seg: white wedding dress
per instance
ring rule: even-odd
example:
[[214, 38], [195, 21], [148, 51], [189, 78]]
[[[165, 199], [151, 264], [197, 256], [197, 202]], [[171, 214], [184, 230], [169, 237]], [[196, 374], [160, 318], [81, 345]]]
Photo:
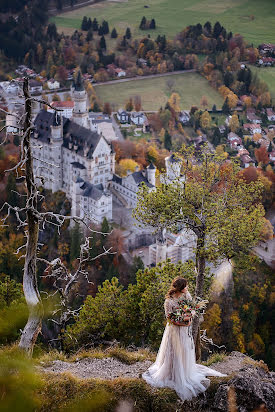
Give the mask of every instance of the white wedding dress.
[[[196, 363], [194, 342], [192, 336], [192, 326], [187, 327], [183, 326], [179, 326], [167, 323], [155, 363], [142, 375], [143, 379], [149, 384], [156, 387], [168, 387], [174, 389], [182, 400], [189, 400], [193, 397], [206, 390], [210, 382], [205, 376], [227, 376], [205, 366]], [[178, 298], [174, 297], [165, 300], [164, 305], [166, 317], [177, 305]], [[185, 295], [185, 299], [191, 299], [191, 295], [188, 291]]]

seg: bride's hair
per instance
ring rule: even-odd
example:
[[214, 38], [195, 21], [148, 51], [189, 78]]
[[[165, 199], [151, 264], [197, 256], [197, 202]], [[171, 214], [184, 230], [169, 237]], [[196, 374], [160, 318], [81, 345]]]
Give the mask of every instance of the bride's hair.
[[187, 286], [187, 281], [185, 278], [178, 276], [173, 280], [171, 285], [170, 288], [167, 293], [166, 298], [168, 298], [172, 297], [175, 293], [180, 292]]

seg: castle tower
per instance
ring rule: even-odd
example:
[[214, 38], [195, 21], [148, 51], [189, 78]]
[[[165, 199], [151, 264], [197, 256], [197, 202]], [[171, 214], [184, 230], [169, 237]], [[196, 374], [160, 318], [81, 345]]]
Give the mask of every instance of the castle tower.
[[72, 96], [74, 103], [73, 115], [72, 120], [76, 123], [86, 128], [89, 128], [88, 110], [87, 105], [87, 94], [84, 87], [83, 83], [83, 79], [80, 70], [77, 75], [76, 81], [74, 82]]
[[52, 159], [50, 162], [54, 166], [48, 165], [51, 170], [52, 177], [51, 179], [52, 183], [51, 184], [53, 192], [60, 190], [62, 187], [63, 176], [62, 157], [63, 132], [63, 121], [62, 117], [55, 112], [53, 115], [55, 117], [51, 126], [51, 139], [52, 153], [51, 155]]
[[147, 178], [150, 184], [155, 187], [156, 183], [156, 168], [153, 163], [149, 163], [151, 164], [146, 168]]
[[167, 179], [170, 181], [172, 181], [180, 177], [181, 165], [181, 160], [178, 158], [173, 154], [170, 156], [165, 158], [166, 171]]
[[167, 247], [166, 234], [166, 230], [162, 230], [162, 229], [158, 231], [156, 238], [156, 265], [161, 262], [162, 262], [166, 261], [167, 257]]

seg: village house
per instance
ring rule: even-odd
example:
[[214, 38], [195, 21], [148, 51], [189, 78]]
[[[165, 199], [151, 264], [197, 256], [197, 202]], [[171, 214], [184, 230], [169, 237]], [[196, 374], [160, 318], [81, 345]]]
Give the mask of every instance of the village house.
[[179, 121], [184, 124], [188, 123], [190, 119], [190, 117], [189, 112], [185, 111], [181, 111], [179, 115]]
[[95, 131], [100, 134], [104, 136], [104, 137], [109, 143], [114, 140], [118, 138], [114, 129], [112, 120], [109, 115], [101, 113], [99, 113], [89, 112], [89, 118], [91, 126], [91, 130]]
[[240, 158], [242, 167], [247, 168], [250, 166], [255, 166], [255, 163], [249, 155], [245, 154], [243, 155], [241, 155]]
[[255, 109], [253, 109], [249, 108], [248, 110], [247, 108], [246, 114], [247, 120], [255, 124], [261, 124], [262, 122], [261, 118], [256, 115]]
[[251, 134], [260, 133], [261, 133], [261, 126], [258, 124], [251, 123], [247, 123], [243, 125], [243, 128], [246, 130], [250, 131]]
[[145, 122], [146, 118], [145, 114], [142, 112], [131, 112], [130, 114], [130, 118], [133, 123], [137, 126], [143, 126], [144, 122]]
[[60, 84], [57, 80], [51, 79], [48, 82], [47, 80], [47, 85], [50, 90], [60, 89], [58, 88], [60, 88]]
[[[55, 108], [61, 110], [62, 115], [67, 118], [70, 119], [72, 116], [73, 115], [74, 103], [73, 101], [54, 101], [50, 104]], [[48, 108], [48, 111], [54, 113], [54, 109]]]
[[267, 108], [266, 111], [267, 117], [269, 122], [270, 121], [275, 121], [275, 113], [272, 108]]
[[116, 68], [115, 70], [115, 74], [118, 78], [123, 77], [127, 76], [126, 75], [126, 72], [124, 70], [120, 68]]
[[42, 87], [42, 83], [36, 80], [30, 80], [29, 83], [29, 89], [31, 94], [41, 94], [43, 90]]
[[119, 109], [117, 113], [117, 117], [120, 123], [125, 124], [131, 123], [130, 122], [130, 114], [126, 111], [122, 109]]

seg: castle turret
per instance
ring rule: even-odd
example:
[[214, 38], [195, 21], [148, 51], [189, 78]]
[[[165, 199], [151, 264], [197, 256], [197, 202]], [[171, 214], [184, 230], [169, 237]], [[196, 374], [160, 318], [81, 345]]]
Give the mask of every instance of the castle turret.
[[51, 137], [53, 141], [55, 141], [63, 139], [63, 123], [62, 116], [58, 115], [59, 114], [55, 112], [54, 114], [54, 118], [53, 122], [51, 126]]
[[181, 160], [178, 158], [173, 154], [170, 156], [165, 158], [166, 171], [167, 179], [171, 181], [172, 181], [180, 177], [181, 165]]
[[82, 75], [80, 71], [79, 70], [76, 80], [73, 85], [73, 90], [72, 95], [74, 103], [73, 116], [73, 121], [81, 126], [88, 128], [89, 128], [88, 110], [87, 105], [87, 94], [84, 87]]
[[148, 166], [147, 165], [146, 171], [148, 182], [153, 186], [157, 185], [156, 184], [156, 168], [153, 163], [149, 163], [151, 164]]
[[54, 118], [51, 127], [51, 139], [50, 141], [52, 148], [50, 163], [49, 168], [51, 168], [52, 173], [51, 184], [51, 188], [53, 192], [59, 190], [62, 186], [63, 177], [62, 156], [63, 132], [63, 121], [62, 116], [56, 112], [53, 114]]

